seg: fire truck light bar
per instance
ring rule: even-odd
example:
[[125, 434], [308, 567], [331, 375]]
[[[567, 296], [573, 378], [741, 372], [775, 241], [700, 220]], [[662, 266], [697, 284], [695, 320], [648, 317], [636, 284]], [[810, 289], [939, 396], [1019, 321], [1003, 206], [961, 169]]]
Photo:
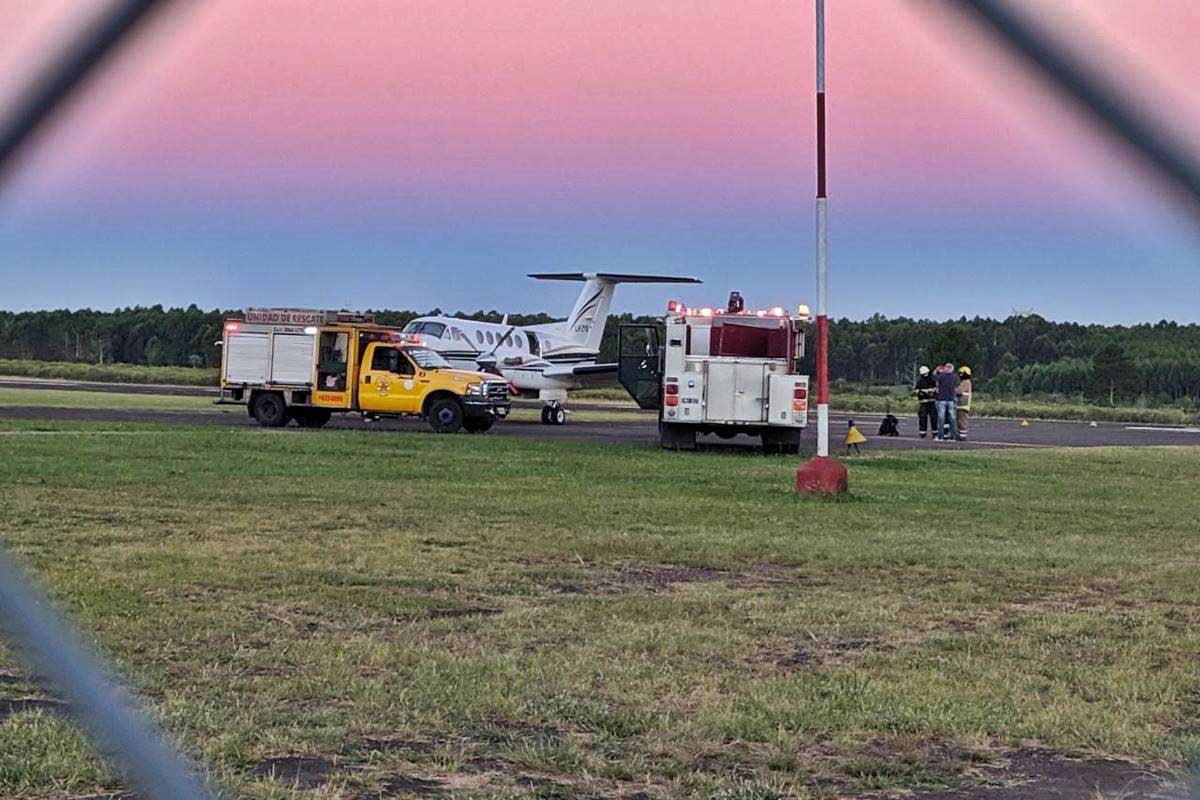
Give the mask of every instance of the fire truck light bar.
[[[750, 316], [762, 318], [767, 317], [784, 318], [788, 316], [786, 310], [781, 306], [775, 306], [768, 309], [762, 309], [758, 310], [748, 309], [733, 313], [729, 312], [722, 308], [703, 307], [690, 309], [680, 301], [672, 300], [667, 303], [667, 314], [683, 316], [695, 316], [704, 317], [723, 316], [729, 314], [735, 316]], [[807, 305], [803, 305], [798, 308], [800, 317], [805, 318], [809, 317]]]

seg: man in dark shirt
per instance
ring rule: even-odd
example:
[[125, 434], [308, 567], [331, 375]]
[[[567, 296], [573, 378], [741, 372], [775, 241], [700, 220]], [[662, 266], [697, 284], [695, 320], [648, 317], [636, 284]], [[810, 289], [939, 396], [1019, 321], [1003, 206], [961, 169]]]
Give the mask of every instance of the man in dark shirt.
[[935, 379], [931, 373], [929, 367], [922, 365], [919, 369], [919, 374], [914, 389], [918, 402], [919, 436], [924, 439], [927, 430], [935, 436], [937, 435], [936, 424], [936, 413], [937, 387]]
[[[948, 363], [939, 368], [936, 378], [937, 394], [937, 428], [935, 439], [940, 441], [951, 440], [957, 440], [958, 436], [956, 413], [956, 401], [957, 379], [953, 364]], [[947, 422], [949, 426], [949, 436], [945, 435]]]

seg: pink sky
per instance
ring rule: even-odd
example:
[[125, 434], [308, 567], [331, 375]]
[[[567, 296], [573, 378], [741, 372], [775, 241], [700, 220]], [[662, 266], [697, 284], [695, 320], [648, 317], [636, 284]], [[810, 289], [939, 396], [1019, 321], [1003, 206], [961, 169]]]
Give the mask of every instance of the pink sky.
[[[35, 218], [60, 208], [212, 205], [339, 211], [402, 200], [465, 208], [717, 208], [748, 214], [793, 205], [812, 195], [813, 36], [810, 3], [780, 0], [639, 2], [313, 2], [207, 0], [178, 3], [93, 84], [28, 158], [17, 193], [22, 213]], [[1124, 158], [938, 3], [883, 0], [829, 0], [830, 193], [835, 209], [898, 222], [925, 214], [973, 215], [976, 222], [1011, 213], [1093, 218], [1133, 230], [1171, 207], [1156, 186], [1137, 179]], [[1043, 20], [1072, 42], [1087, 42], [1089, 55], [1183, 132], [1200, 124], [1199, 10], [1189, 0], [1031, 3]], [[96, 2], [1, 0], [0, 99]]]

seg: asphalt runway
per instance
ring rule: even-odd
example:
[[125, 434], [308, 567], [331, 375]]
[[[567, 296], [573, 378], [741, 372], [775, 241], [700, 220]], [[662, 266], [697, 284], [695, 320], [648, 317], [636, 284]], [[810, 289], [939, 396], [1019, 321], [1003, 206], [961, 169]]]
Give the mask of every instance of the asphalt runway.
[[[900, 438], [876, 436], [881, 414], [851, 414], [831, 413], [831, 445], [837, 451], [851, 417], [868, 439], [864, 452], [901, 449], [959, 450], [963, 449], [1161, 445], [1200, 445], [1200, 426], [1182, 427], [1100, 422], [1095, 428], [1081, 422], [1031, 420], [1026, 428], [1010, 419], [973, 419], [968, 441], [940, 443], [918, 438], [916, 414], [900, 416]], [[651, 445], [657, 444], [657, 425], [654, 413], [599, 404], [573, 404], [576, 410], [603, 410], [620, 419], [610, 420], [569, 420], [565, 426], [547, 426], [535, 421], [509, 420], [498, 423], [488, 435], [515, 436], [546, 440]], [[124, 423], [133, 422], [188, 425], [256, 426], [241, 406], [214, 406], [211, 411], [168, 411], [16, 406], [0, 406], [0, 419], [86, 421]], [[202, 387], [169, 387], [16, 379], [0, 379], [0, 386], [39, 389], [214, 396], [216, 392]], [[425, 423], [415, 419], [365, 421], [355, 415], [336, 415], [327, 427], [337, 429], [429, 431]], [[729, 440], [704, 435], [697, 442], [705, 448], [751, 447], [758, 441], [742, 436]], [[815, 414], [804, 436], [804, 449], [815, 449]], [[298, 433], [316, 433], [289, 427]]]

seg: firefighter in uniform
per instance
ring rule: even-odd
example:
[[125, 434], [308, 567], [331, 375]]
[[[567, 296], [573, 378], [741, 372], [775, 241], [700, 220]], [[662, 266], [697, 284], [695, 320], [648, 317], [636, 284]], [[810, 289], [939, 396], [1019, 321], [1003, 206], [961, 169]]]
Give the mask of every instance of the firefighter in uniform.
[[915, 394], [918, 400], [919, 436], [925, 438], [927, 426], [930, 433], [936, 436], [936, 408], [937, 390], [936, 383], [930, 372], [929, 367], [924, 365], [919, 368], [919, 376], [915, 385]]
[[972, 385], [971, 380], [971, 370], [969, 366], [964, 365], [959, 368], [959, 382], [956, 389], [958, 438], [962, 440], [967, 438], [969, 420], [971, 408]]

